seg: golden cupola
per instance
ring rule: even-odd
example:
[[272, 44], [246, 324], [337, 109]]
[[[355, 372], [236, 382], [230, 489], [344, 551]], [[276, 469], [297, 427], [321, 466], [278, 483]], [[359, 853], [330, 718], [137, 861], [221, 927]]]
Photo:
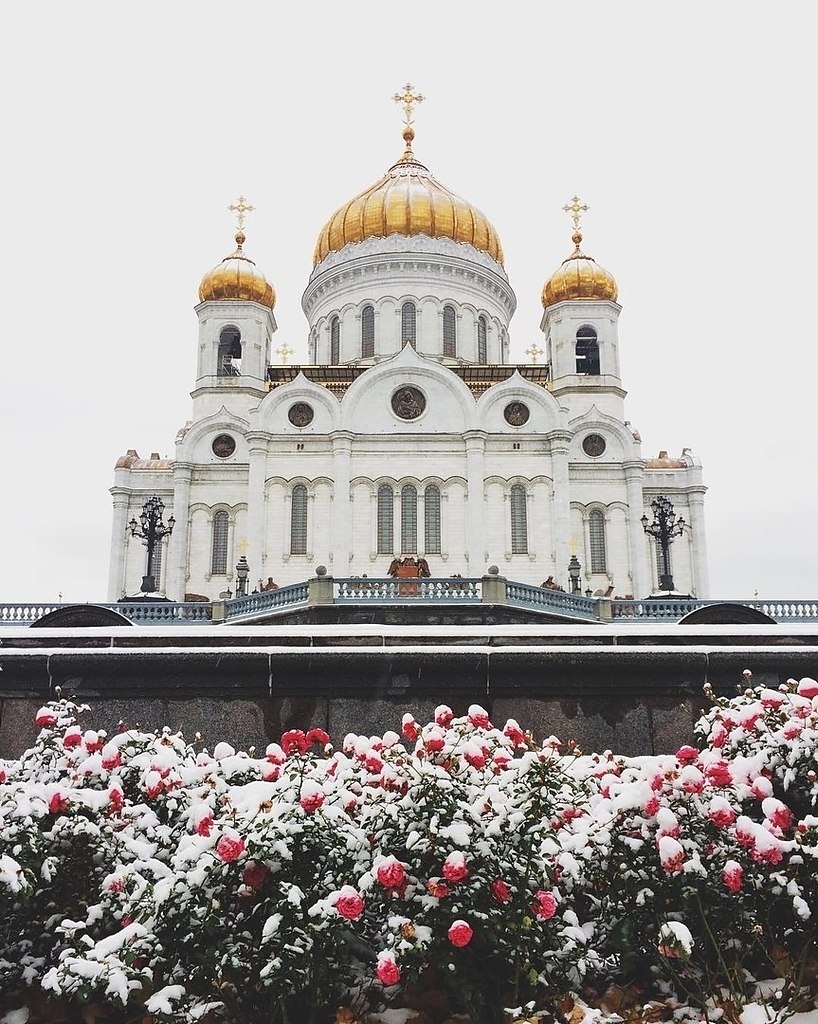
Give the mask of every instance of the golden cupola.
[[591, 257], [583, 253], [580, 247], [583, 237], [579, 230], [579, 214], [590, 209], [575, 196], [563, 209], [572, 214], [574, 225], [572, 240], [575, 246], [574, 250], [546, 282], [542, 292], [542, 305], [547, 308], [563, 301], [576, 300], [601, 300], [616, 301], [618, 296], [618, 287], [613, 275], [602, 267]]
[[481, 211], [440, 183], [414, 155], [412, 145], [415, 134], [410, 124], [406, 124], [403, 131], [405, 150], [400, 158], [381, 179], [339, 208], [330, 218], [320, 233], [314, 250], [314, 265], [318, 264], [328, 255], [352, 243], [394, 235], [411, 236], [422, 235], [467, 244], [486, 253], [502, 266], [504, 258], [499, 235]]
[[227, 256], [218, 264], [204, 275], [199, 286], [199, 302], [228, 300], [253, 301], [272, 309], [275, 305], [276, 297], [274, 288], [251, 259], [244, 254], [243, 247], [246, 237], [243, 230], [245, 214], [254, 209], [241, 195], [237, 204], [229, 206], [230, 211], [236, 211], [238, 218], [238, 229], [235, 236], [236, 248], [234, 252]]

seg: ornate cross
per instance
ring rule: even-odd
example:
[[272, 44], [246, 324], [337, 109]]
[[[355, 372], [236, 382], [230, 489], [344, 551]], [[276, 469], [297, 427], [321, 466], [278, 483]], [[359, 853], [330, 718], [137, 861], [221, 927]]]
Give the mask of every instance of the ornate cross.
[[410, 82], [405, 84], [403, 93], [397, 93], [392, 97], [394, 102], [402, 104], [404, 111], [404, 123], [408, 125], [412, 124], [414, 119], [414, 105], [423, 102], [425, 97], [419, 93], [413, 91], [413, 87]]
[[575, 231], [579, 231], [581, 214], [588, 211], [589, 207], [585, 204], [575, 195], [570, 202], [563, 206], [563, 211], [571, 214]]
[[532, 364], [538, 364], [538, 357], [543, 354], [543, 350], [539, 349], [535, 342], [530, 348], [525, 351], [525, 354], [530, 356]]
[[255, 210], [255, 207], [247, 203], [246, 198], [242, 196], [239, 196], [236, 204], [233, 204], [228, 207], [229, 210], [237, 213], [237, 226], [239, 231], [243, 231], [245, 220], [245, 214]]
[[289, 357], [294, 354], [294, 350], [293, 350], [285, 343], [284, 345], [276, 350], [276, 352], [281, 358], [283, 364], [287, 366]]

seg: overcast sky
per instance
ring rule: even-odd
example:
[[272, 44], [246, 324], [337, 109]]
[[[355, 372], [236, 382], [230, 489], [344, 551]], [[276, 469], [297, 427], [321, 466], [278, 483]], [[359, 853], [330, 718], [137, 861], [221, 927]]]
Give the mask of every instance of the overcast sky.
[[0, 384], [3, 468], [1, 601], [103, 600], [106, 595], [114, 461], [129, 448], [173, 456], [176, 431], [188, 417], [195, 369], [198, 279], [232, 249], [234, 219], [226, 207], [243, 193], [257, 209], [248, 219], [246, 251], [276, 285], [277, 342], [306, 362], [306, 322], [300, 307], [318, 232], [335, 208], [381, 176], [402, 150], [400, 108], [389, 99], [408, 79], [427, 97], [417, 112], [415, 151], [440, 180], [483, 210], [500, 233], [519, 307], [511, 325], [511, 359], [519, 362], [539, 334], [542, 283], [571, 251], [569, 219], [560, 207], [576, 192], [588, 205], [583, 248], [614, 274], [619, 284], [621, 361], [628, 417], [641, 433], [645, 458], [690, 447], [704, 464], [711, 587], [717, 597], [818, 598], [816, 531], [816, 292], [815, 21], [813, 4], [604, 2], [568, 3], [306, 3], [32, 2], [4, 8], [0, 84], [2, 88], [2, 369]]

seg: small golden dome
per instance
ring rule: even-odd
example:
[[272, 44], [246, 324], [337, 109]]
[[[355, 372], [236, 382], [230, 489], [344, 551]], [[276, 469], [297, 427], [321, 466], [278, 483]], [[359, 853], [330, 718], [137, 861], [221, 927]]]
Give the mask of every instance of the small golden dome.
[[470, 245], [485, 252], [502, 266], [504, 258], [498, 234], [482, 212], [438, 182], [427, 168], [415, 158], [412, 148], [414, 130], [407, 124], [404, 129], [405, 151], [384, 177], [338, 209], [324, 226], [318, 238], [314, 253], [314, 265], [318, 264], [330, 253], [372, 237], [427, 235], [434, 238], [447, 238]]
[[603, 300], [616, 301], [618, 296], [618, 286], [613, 276], [592, 258], [582, 253], [580, 247], [583, 235], [577, 229], [571, 237], [576, 249], [561, 265], [545, 284], [542, 294], [542, 303], [545, 308], [560, 302], [570, 300]]
[[254, 301], [272, 309], [275, 305], [276, 297], [273, 286], [256, 267], [255, 263], [244, 254], [242, 248], [246, 236], [240, 228], [235, 237], [237, 249], [204, 275], [199, 287], [199, 298], [201, 302], [209, 301], [232, 300]]

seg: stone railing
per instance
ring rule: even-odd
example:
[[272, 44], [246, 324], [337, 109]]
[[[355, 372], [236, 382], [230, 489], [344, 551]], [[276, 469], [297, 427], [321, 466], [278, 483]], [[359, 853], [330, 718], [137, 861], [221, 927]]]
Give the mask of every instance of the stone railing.
[[[210, 622], [212, 605], [208, 602], [194, 602], [136, 601], [132, 602], [95, 603], [91, 607], [108, 609], [118, 613], [136, 624], [184, 624]], [[58, 610], [76, 607], [76, 605], [61, 603], [17, 603], [15, 604], [0, 604], [0, 626], [29, 625], [49, 614]]]
[[705, 600], [690, 598], [652, 598], [641, 600], [611, 599], [612, 619], [623, 619], [634, 618], [643, 620], [678, 621], [697, 609], [722, 605], [741, 606], [762, 612], [776, 622], [818, 622], [818, 601], [800, 601], [744, 599], [728, 600]]
[[596, 621], [601, 618], [599, 604], [596, 598], [589, 598], [576, 594], [508, 581], [506, 585], [507, 603], [514, 606], [538, 609], [575, 618]]
[[268, 612], [307, 603], [309, 596], [309, 584], [305, 582], [276, 588], [275, 590], [258, 592], [223, 602], [216, 603], [217, 611], [220, 604], [224, 606], [224, 616], [214, 616], [214, 621], [237, 621]]
[[342, 603], [371, 603], [375, 604], [412, 602], [453, 603], [473, 603], [481, 601], [481, 581], [477, 579], [451, 578], [443, 579], [421, 578], [367, 578], [334, 579], [333, 602]]

